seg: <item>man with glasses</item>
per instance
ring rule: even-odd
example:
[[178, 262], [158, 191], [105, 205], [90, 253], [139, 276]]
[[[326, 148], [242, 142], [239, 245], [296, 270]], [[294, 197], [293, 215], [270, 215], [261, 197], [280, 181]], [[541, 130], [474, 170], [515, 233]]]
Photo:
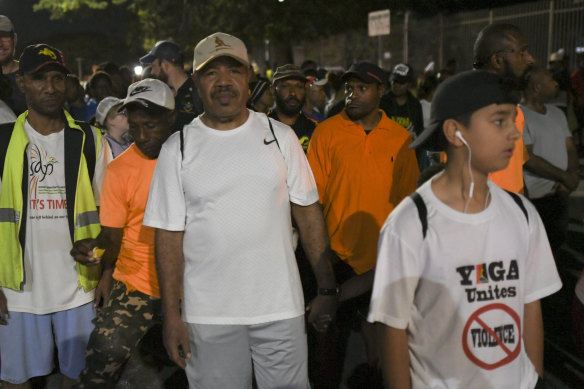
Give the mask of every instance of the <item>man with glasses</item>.
[[269, 113], [269, 117], [288, 125], [295, 131], [305, 152], [306, 152], [312, 134], [317, 124], [307, 117], [302, 111], [306, 98], [305, 84], [308, 81], [298, 66], [288, 64], [277, 68], [272, 79], [272, 84], [275, 90], [276, 109]]
[[2, 73], [10, 80], [11, 94], [9, 98], [6, 102], [13, 111], [18, 116], [27, 109], [25, 97], [18, 87], [16, 81], [16, 77], [19, 67], [19, 63], [15, 58], [15, 50], [17, 43], [17, 35], [10, 19], [4, 15], [0, 15], [0, 64], [2, 67]]
[[[490, 24], [479, 33], [473, 47], [474, 63], [474, 69], [487, 71], [499, 75], [504, 81], [512, 86], [518, 93], [524, 90], [526, 85], [526, 75], [534, 64], [535, 60], [528, 50], [528, 44], [520, 29], [510, 24]], [[504, 189], [517, 193], [523, 192], [524, 185], [523, 180], [523, 164], [530, 158], [523, 142], [523, 137], [519, 137], [513, 154], [507, 168], [490, 174], [489, 178], [499, 186]], [[518, 106], [515, 124], [519, 131], [523, 134], [524, 122], [524, 114]]]
[[360, 387], [372, 387], [378, 374], [374, 327], [363, 320], [367, 314], [377, 252], [377, 243], [380, 229], [388, 215], [401, 200], [414, 190], [419, 172], [414, 151], [408, 148], [411, 138], [405, 129], [388, 118], [378, 106], [384, 91], [385, 73], [373, 63], [361, 62], [354, 65], [341, 77], [345, 84], [346, 108], [340, 113], [318, 125], [312, 137], [307, 156], [315, 178], [333, 251], [336, 255], [336, 262], [333, 266], [340, 287], [339, 310], [336, 319], [325, 333], [310, 332], [317, 345], [310, 368], [311, 376], [317, 388], [339, 388], [347, 342], [352, 327], [360, 326], [366, 343], [368, 360], [360, 369], [369, 383]]

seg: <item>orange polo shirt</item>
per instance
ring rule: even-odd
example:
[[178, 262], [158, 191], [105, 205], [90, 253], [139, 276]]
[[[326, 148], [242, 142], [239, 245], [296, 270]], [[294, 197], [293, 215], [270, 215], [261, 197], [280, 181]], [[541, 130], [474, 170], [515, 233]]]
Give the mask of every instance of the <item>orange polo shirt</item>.
[[505, 169], [489, 174], [489, 179], [502, 188], [515, 193], [523, 193], [524, 189], [523, 172], [523, 164], [529, 159], [529, 155], [523, 141], [524, 121], [524, 116], [522, 110], [517, 106], [517, 114], [515, 124], [521, 135], [516, 142], [515, 149], [508, 165]]
[[160, 297], [157, 275], [155, 267], [154, 244], [154, 228], [142, 225], [143, 218], [156, 161], [146, 158], [134, 143], [128, 149], [109, 164], [103, 182], [101, 196], [100, 221], [102, 226], [116, 228], [123, 228], [124, 232], [120, 251], [114, 272], [113, 278], [124, 283], [129, 291], [136, 290], [151, 296]]
[[357, 274], [365, 273], [375, 267], [379, 232], [388, 215], [401, 200], [415, 190], [419, 170], [414, 150], [408, 148], [411, 141], [408, 131], [392, 121], [381, 110], [382, 118], [376, 127], [368, 135], [361, 126], [350, 120], [345, 111], [318, 125], [313, 133], [308, 150], [307, 156], [316, 181], [331, 243], [331, 247], [341, 259], [347, 262]]

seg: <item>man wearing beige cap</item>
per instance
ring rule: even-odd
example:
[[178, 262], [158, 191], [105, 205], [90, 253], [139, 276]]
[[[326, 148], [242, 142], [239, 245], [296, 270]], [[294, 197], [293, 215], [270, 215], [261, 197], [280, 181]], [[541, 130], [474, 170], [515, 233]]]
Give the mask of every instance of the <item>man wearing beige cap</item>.
[[[194, 52], [194, 79], [204, 106], [204, 113], [178, 133], [172, 135], [162, 148], [153, 179], [143, 225], [156, 227], [156, 260], [161, 292], [165, 346], [172, 360], [185, 368], [191, 388], [252, 388], [252, 367], [259, 388], [308, 388], [307, 367], [307, 351], [302, 290], [293, 252], [291, 214], [296, 221], [302, 241], [318, 281], [319, 294], [309, 305], [308, 321], [319, 330], [325, 330], [336, 310], [338, 292], [330, 264], [330, 249], [313, 176], [298, 140], [291, 128], [245, 107], [248, 96], [249, 62], [246, 47], [240, 39], [224, 33], [216, 33], [200, 41]], [[179, 307], [182, 286], [183, 293], [182, 318]]]
[[15, 50], [17, 43], [17, 36], [13, 24], [9, 18], [4, 15], [0, 15], [0, 64], [2, 67], [2, 73], [10, 80], [11, 94], [7, 102], [8, 105], [14, 112], [18, 116], [27, 109], [25, 97], [18, 87], [16, 81], [16, 75], [19, 68], [19, 63], [15, 58]]

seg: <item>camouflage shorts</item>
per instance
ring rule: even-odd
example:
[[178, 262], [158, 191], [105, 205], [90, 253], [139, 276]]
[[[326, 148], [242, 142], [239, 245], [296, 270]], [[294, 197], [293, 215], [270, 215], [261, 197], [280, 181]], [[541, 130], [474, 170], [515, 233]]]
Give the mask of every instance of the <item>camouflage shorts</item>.
[[80, 377], [80, 383], [76, 388], [112, 388], [119, 379], [124, 366], [136, 349], [140, 341], [152, 326], [161, 323], [161, 300], [135, 290], [128, 293], [124, 282], [114, 281], [108, 304], [96, 318], [96, 326], [90, 337], [86, 353], [86, 366]]

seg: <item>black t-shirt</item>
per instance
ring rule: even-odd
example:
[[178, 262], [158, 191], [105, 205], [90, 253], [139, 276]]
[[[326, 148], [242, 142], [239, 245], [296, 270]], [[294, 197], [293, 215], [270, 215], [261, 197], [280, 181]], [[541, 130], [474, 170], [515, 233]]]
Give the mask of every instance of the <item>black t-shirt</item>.
[[[291, 126], [294, 131], [299, 139], [301, 145], [305, 153], [307, 152], [308, 146], [312, 135], [316, 126], [316, 123], [306, 116], [304, 113], [300, 112], [294, 124]], [[277, 110], [273, 110], [275, 111], [270, 112], [268, 116], [276, 120], [280, 121], [278, 115]]]
[[192, 78], [188, 77], [181, 87], [179, 88], [175, 97], [175, 108], [177, 115], [173, 128], [173, 132], [180, 130], [185, 125], [189, 123], [203, 112], [203, 106]]
[[423, 124], [423, 116], [421, 104], [415, 97], [408, 92], [406, 104], [400, 106], [396, 103], [392, 92], [390, 91], [383, 96], [379, 106], [386, 114], [389, 118], [398, 124], [407, 129], [410, 133], [414, 133], [416, 135], [420, 135], [424, 129]]

